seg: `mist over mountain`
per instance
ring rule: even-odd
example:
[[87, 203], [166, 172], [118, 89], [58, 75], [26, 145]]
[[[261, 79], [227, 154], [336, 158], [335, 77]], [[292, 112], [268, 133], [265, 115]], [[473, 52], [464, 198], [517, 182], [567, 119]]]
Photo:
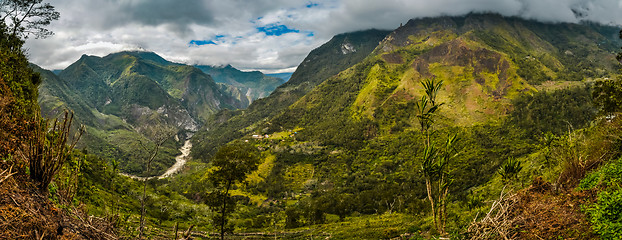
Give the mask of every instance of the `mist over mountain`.
[[338, 34], [329, 41], [311, 52], [309, 54], [292, 75], [289, 81], [278, 87], [271, 95], [266, 98], [256, 101], [244, 110], [220, 112], [207, 122], [205, 126], [194, 139], [194, 144], [200, 146], [192, 153], [196, 158], [201, 154], [212, 154], [219, 145], [251, 133], [249, 127], [265, 121], [279, 114], [305, 94], [322, 82], [334, 75], [350, 67], [365, 58], [389, 32], [381, 30], [369, 30], [357, 32]]
[[293, 72], [291, 73], [279, 73], [269, 74], [265, 74], [268, 76], [275, 77], [283, 79], [284, 82], [290, 81], [289, 80], [291, 77], [293, 73]]
[[215, 82], [223, 84], [234, 87], [234, 88], [230, 94], [239, 99], [245, 103], [244, 108], [257, 99], [266, 97], [279, 86], [283, 83], [282, 79], [268, 76], [258, 71], [247, 72], [243, 72], [229, 65], [221, 67], [213, 66], [204, 66], [198, 65], [197, 68], [208, 74], [213, 78]]

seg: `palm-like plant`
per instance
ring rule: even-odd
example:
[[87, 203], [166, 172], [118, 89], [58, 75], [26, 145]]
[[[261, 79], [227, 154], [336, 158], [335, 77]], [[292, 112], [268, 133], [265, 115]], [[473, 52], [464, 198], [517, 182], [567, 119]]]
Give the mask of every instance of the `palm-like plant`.
[[434, 132], [432, 126], [434, 123], [436, 113], [443, 104], [436, 101], [436, 97], [443, 84], [443, 81], [436, 81], [433, 79], [428, 79], [421, 82], [426, 95], [422, 96], [420, 100], [416, 102], [416, 106], [417, 112], [416, 116], [419, 121], [422, 133], [425, 133], [425, 144], [423, 154], [422, 172], [423, 172], [426, 184], [426, 189], [432, 212], [435, 226], [440, 233], [445, 234], [446, 204], [449, 187], [453, 181], [448, 166], [450, 162], [457, 154], [455, 144], [458, 140], [457, 136], [449, 137], [442, 148], [437, 147], [431, 141], [431, 136]]
[[505, 164], [500, 167], [499, 174], [501, 175], [503, 184], [506, 184], [513, 180], [517, 179], [518, 175], [518, 174], [522, 169], [521, 163], [513, 158], [510, 158]]
[[434, 145], [425, 145], [423, 153], [423, 160], [422, 169], [426, 185], [426, 189], [429, 202], [430, 201], [433, 218], [435, 222], [435, 226], [437, 225], [436, 208], [432, 186], [433, 181], [436, 179], [439, 172], [439, 168], [438, 161], [435, 161], [437, 156], [438, 151]]
[[427, 79], [422, 81], [422, 86], [424, 87], [426, 94], [429, 98], [430, 102], [431, 100], [432, 105], [436, 105], [436, 99], [437, 95], [443, 84], [443, 81], [441, 80], [437, 82], [433, 79]]

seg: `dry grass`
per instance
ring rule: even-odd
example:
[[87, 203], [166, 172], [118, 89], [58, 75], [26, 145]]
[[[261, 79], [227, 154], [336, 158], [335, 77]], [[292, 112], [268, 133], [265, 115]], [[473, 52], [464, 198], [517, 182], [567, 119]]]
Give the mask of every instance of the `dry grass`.
[[30, 182], [27, 176], [17, 173], [10, 167], [0, 171], [0, 215], [0, 239], [101, 239], [106, 240], [118, 238], [110, 222], [104, 219], [97, 218], [87, 215], [84, 210], [78, 207], [70, 207], [67, 209], [60, 209], [47, 198], [41, 194], [34, 183]]
[[578, 192], [566, 191], [555, 193], [552, 185], [538, 177], [533, 182], [530, 187], [515, 194], [502, 193], [499, 199], [494, 202], [488, 214], [478, 221], [474, 221], [467, 230], [471, 239], [532, 239], [536, 240], [547, 239], [599, 239], [596, 235], [592, 232], [584, 214], [580, 210], [581, 205], [595, 200], [595, 193], [590, 191], [582, 191]]

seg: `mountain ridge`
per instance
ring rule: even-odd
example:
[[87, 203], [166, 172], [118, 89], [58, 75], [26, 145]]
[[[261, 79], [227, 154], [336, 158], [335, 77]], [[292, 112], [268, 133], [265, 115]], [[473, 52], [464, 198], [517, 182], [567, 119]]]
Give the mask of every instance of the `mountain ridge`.
[[122, 160], [120, 166], [123, 171], [134, 174], [144, 174], [145, 166], [137, 160], [148, 154], [141, 150], [132, 150], [140, 147], [140, 141], [152, 146], [154, 137], [162, 131], [173, 131], [172, 137], [181, 141], [169, 140], [154, 165], [157, 173], [171, 164], [182, 139], [186, 139], [201, 126], [202, 122], [221, 108], [241, 108], [244, 104], [223, 90], [222, 84], [217, 84], [211, 77], [193, 66], [170, 62], [152, 52], [140, 51], [127, 51], [115, 53], [102, 57], [84, 55], [77, 61], [56, 75], [51, 72], [35, 67], [44, 77], [44, 82], [39, 89], [42, 111], [48, 116], [57, 115], [62, 107], [75, 111], [78, 122], [86, 125], [90, 133], [80, 145], [101, 156]]
[[196, 65], [194, 66], [209, 75], [219, 84], [224, 84], [223, 88], [225, 88], [243, 102], [245, 108], [257, 99], [266, 97], [272, 93], [275, 89], [283, 83], [281, 79], [265, 75], [258, 71], [250, 71], [246, 72], [238, 70], [230, 65], [220, 66]]
[[[453, 120], [469, 124], [492, 118], [497, 119], [506, 114], [511, 107], [508, 101], [523, 93], [537, 91], [532, 85], [538, 85], [545, 81], [577, 81], [574, 77], [580, 75], [586, 78], [611, 77], [616, 65], [616, 60], [607, 53], [618, 47], [614, 40], [606, 38], [586, 25], [560, 24], [556, 30], [559, 34], [558, 42], [551, 42], [555, 37], [539, 31], [548, 25], [514, 18], [505, 18], [496, 14], [473, 14], [463, 17], [447, 17], [412, 20], [387, 36], [367, 59], [360, 63], [358, 68], [347, 70], [317, 87], [289, 108], [278, 122], [288, 123], [282, 128], [291, 129], [304, 126], [289, 125], [297, 119], [307, 119], [317, 123], [324, 120], [322, 116], [332, 116], [333, 112], [323, 108], [339, 103], [344, 104], [335, 108], [351, 111], [355, 119], [364, 117], [386, 123], [385, 131], [395, 126], [400, 119], [393, 115], [402, 104], [409, 107], [401, 110], [415, 111], [412, 101], [422, 94], [421, 86], [417, 83], [422, 79], [433, 78], [446, 82], [443, 93], [438, 97], [449, 105]], [[333, 99], [322, 102], [314, 102], [330, 93], [338, 100], [347, 94], [332, 89], [344, 89], [343, 84], [353, 84], [359, 86], [353, 89], [358, 95], [343, 103]], [[575, 29], [581, 30], [580, 34], [600, 36], [592, 38], [568, 38]], [[570, 49], [588, 60], [576, 62], [576, 58], [566, 58]], [[407, 125], [415, 125], [416, 119], [412, 114]], [[278, 123], [272, 122], [271, 131], [278, 131]], [[319, 108], [304, 116], [300, 111], [309, 112], [309, 108]], [[591, 65], [589, 73], [584, 64]], [[599, 61], [590, 61], [603, 56]], [[356, 74], [363, 74], [355, 79]], [[612, 33], [618, 31], [611, 28]]]
[[[197, 158], [202, 155], [211, 155], [222, 144], [250, 133], [248, 128], [278, 114], [305, 94], [318, 84], [324, 81], [333, 75], [351, 66], [366, 57], [389, 32], [381, 30], [371, 29], [373, 30], [360, 31], [336, 35], [330, 41], [311, 51], [292, 75], [291, 79], [280, 86], [266, 98], [260, 99], [251, 104], [247, 109], [234, 111], [221, 111], [206, 123], [205, 127], [197, 133], [197, 137], [192, 142], [195, 150], [191, 153], [193, 157]], [[349, 44], [358, 51], [343, 53], [342, 47]]]

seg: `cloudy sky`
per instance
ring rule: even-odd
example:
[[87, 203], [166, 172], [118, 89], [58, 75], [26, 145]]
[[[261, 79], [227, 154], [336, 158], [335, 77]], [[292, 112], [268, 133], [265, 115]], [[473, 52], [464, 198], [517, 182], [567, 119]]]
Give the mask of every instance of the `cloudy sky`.
[[446, 15], [461, 15], [471, 12], [494, 12], [509, 16], [516, 16], [550, 22], [577, 22], [581, 20], [589, 20], [609, 24], [622, 25], [622, 0], [311, 0], [82, 0], [43, 0], [52, 4], [61, 13], [61, 18], [48, 27], [56, 34], [46, 39], [28, 39], [26, 46], [31, 61], [47, 69], [63, 69], [78, 59], [83, 54], [102, 56], [118, 51], [142, 49], [155, 52], [169, 60], [191, 64], [223, 65], [227, 63], [244, 70], [260, 70], [267, 73], [278, 72], [292, 72], [310, 51], [328, 40], [335, 34], [372, 28], [393, 29], [413, 18]]

